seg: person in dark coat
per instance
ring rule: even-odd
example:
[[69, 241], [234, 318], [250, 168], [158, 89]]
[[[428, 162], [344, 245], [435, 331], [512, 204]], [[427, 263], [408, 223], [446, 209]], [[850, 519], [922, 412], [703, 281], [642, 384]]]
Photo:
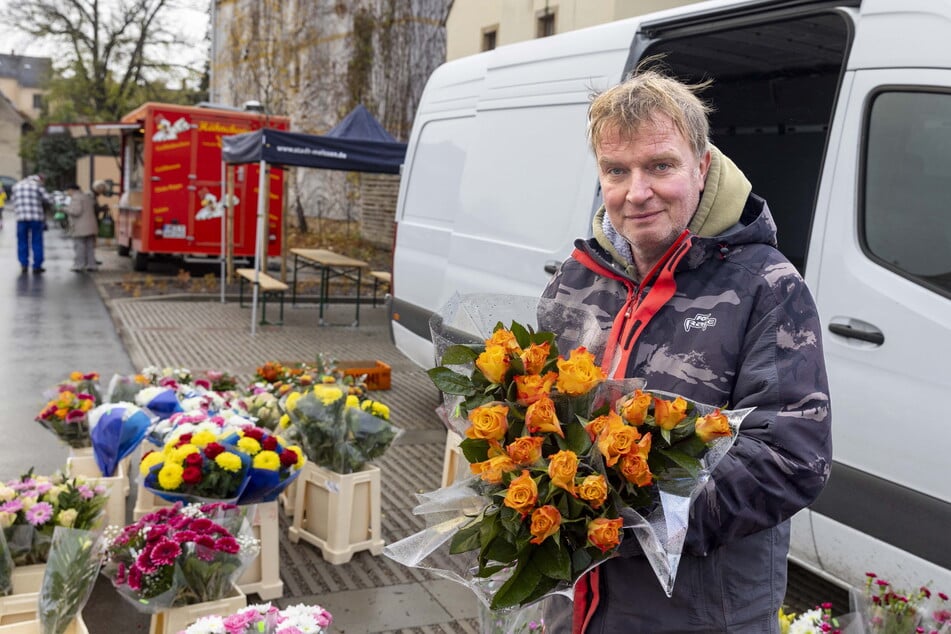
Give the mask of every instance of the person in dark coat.
[[649, 389], [676, 393], [693, 400], [730, 409], [755, 408], [742, 422], [737, 439], [692, 504], [686, 538], [672, 595], [667, 597], [633, 535], [624, 533], [619, 556], [608, 560], [576, 584], [574, 605], [558, 596], [546, 604], [545, 624], [551, 633], [779, 633], [778, 612], [785, 597], [791, 516], [815, 500], [829, 478], [832, 460], [830, 403], [818, 315], [814, 300], [794, 266], [776, 248], [776, 228], [765, 200], [755, 195], [740, 168], [708, 141], [708, 108], [696, 95], [696, 89], [655, 70], [646, 70], [595, 97], [589, 109], [589, 137], [596, 157], [604, 204], [594, 219], [592, 239], [578, 241], [543, 296], [595, 308], [607, 342], [602, 367], [612, 378], [641, 377]]

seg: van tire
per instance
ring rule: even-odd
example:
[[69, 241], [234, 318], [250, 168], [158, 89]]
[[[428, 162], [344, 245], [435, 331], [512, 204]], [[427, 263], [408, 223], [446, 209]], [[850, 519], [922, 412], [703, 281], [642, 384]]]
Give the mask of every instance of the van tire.
[[130, 246], [130, 256], [132, 259], [132, 267], [135, 272], [142, 272], [147, 271], [149, 259], [148, 255], [139, 252]]

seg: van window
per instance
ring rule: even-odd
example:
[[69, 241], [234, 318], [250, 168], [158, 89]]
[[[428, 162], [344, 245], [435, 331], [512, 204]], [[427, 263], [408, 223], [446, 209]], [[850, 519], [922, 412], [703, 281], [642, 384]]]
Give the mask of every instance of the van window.
[[946, 167], [951, 163], [951, 94], [919, 91], [890, 91], [880, 93], [875, 97], [868, 114], [862, 218], [864, 249], [875, 261], [915, 282], [951, 297], [951, 186]]
[[458, 201], [460, 189], [460, 181], [466, 158], [466, 148], [470, 143], [472, 116], [431, 121], [422, 126], [412, 164], [410, 168], [412, 175], [408, 180], [408, 189], [406, 193], [406, 202], [402, 211], [404, 220], [411, 218], [423, 219], [439, 224], [451, 225], [453, 216], [460, 205]]

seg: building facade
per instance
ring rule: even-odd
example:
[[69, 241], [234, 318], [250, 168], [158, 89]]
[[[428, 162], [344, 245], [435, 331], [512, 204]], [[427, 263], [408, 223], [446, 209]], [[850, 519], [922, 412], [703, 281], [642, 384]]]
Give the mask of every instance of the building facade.
[[691, 3], [698, 0], [455, 0], [447, 22], [447, 60], [468, 56], [503, 45], [592, 26]]
[[12, 54], [0, 54], [0, 175], [11, 176], [18, 179], [23, 176], [20, 155], [20, 141], [25, 126], [27, 126], [41, 114], [48, 80], [51, 72], [51, 60], [47, 58], [20, 56]]

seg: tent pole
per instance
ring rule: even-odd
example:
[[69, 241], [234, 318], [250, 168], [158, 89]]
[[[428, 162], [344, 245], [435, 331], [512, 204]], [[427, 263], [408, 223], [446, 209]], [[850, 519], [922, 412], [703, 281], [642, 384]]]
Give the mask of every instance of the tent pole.
[[251, 319], [251, 333], [253, 337], [256, 333], [259, 274], [260, 270], [262, 246], [264, 242], [264, 233], [268, 199], [266, 190], [268, 174], [268, 167], [266, 162], [262, 160], [259, 164], [259, 173], [257, 215], [258, 224], [256, 233], [254, 267], [255, 271], [253, 289]]
[[227, 202], [229, 198], [226, 182], [226, 173], [227, 167], [225, 161], [222, 159], [221, 170], [221, 184], [219, 198], [219, 204], [222, 211], [221, 220], [221, 243], [220, 266], [220, 284], [221, 290], [220, 303], [225, 304], [226, 266], [226, 218], [227, 214], [225, 210], [227, 206]]

